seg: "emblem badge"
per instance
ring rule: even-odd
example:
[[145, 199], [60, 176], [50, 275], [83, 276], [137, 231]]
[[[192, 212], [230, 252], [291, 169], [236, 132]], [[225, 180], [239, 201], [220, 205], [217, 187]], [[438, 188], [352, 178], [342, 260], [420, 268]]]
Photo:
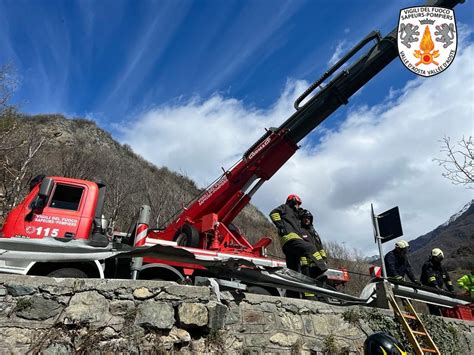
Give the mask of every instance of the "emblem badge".
[[426, 77], [433, 76], [442, 72], [448, 68], [453, 61], [457, 50], [457, 29], [453, 10], [440, 7], [429, 6], [404, 8], [400, 12], [397, 40], [399, 56], [403, 64], [411, 71], [418, 75]]

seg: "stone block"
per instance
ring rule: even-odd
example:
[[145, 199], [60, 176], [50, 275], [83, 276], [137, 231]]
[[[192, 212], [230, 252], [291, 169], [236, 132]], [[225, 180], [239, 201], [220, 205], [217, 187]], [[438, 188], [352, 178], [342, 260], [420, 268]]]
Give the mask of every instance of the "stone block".
[[122, 331], [122, 334], [127, 338], [135, 339], [139, 339], [143, 337], [145, 335], [145, 331], [142, 327], [138, 325], [133, 324], [130, 326], [124, 327]]
[[267, 303], [272, 303], [279, 299], [278, 297], [258, 294], [246, 293], [244, 293], [246, 302], [253, 305], [259, 305], [264, 302]]
[[33, 294], [37, 291], [37, 288], [32, 286], [14, 283], [5, 283], [5, 285], [4, 285], [7, 290], [9, 294], [15, 297], [20, 296], [32, 295]]
[[109, 309], [111, 314], [117, 316], [126, 316], [130, 314], [135, 308], [135, 304], [133, 301], [127, 300], [119, 300], [115, 301], [111, 301], [109, 305]]
[[158, 294], [154, 299], [158, 301], [170, 301], [172, 302], [177, 301], [181, 301], [181, 300], [186, 297], [165, 293], [167, 292], [162, 292]]
[[302, 319], [304, 332], [307, 336], [314, 336], [314, 329], [311, 315], [301, 315]]
[[41, 349], [41, 354], [46, 355], [66, 355], [70, 354], [74, 352], [74, 350], [69, 344], [59, 343], [51, 343], [46, 349], [42, 350]]
[[[18, 353], [18, 349], [23, 346], [29, 346], [31, 343], [34, 336], [40, 332], [34, 330], [17, 327], [7, 328], [8, 327], [3, 327], [0, 333], [0, 344], [1, 350], [5, 353], [10, 353], [14, 354]], [[5, 351], [4, 348], [9, 349], [9, 351]]]
[[173, 348], [174, 344], [179, 344], [183, 345], [190, 342], [191, 338], [190, 334], [186, 330], [173, 327], [167, 336], [164, 336], [160, 337], [160, 339], [166, 349], [170, 349]]
[[62, 285], [50, 284], [44, 284], [46, 285], [42, 285], [38, 286], [38, 289], [42, 292], [47, 293], [51, 295], [58, 296], [71, 295], [74, 293], [74, 289], [71, 287]]
[[175, 323], [174, 310], [172, 306], [166, 303], [161, 302], [157, 302], [149, 300], [142, 303], [137, 307], [137, 312], [135, 320], [135, 324], [140, 326], [144, 328], [155, 329], [171, 329]]
[[302, 320], [301, 315], [289, 313], [281, 313], [277, 318], [277, 320], [281, 329], [303, 332], [303, 324]]
[[357, 328], [344, 321], [340, 315], [312, 315], [311, 319], [313, 324], [315, 336], [322, 336], [343, 334], [346, 336], [355, 336], [360, 335], [361, 331]]
[[88, 325], [92, 327], [100, 327], [105, 325], [110, 317], [108, 310], [108, 303], [106, 298], [95, 291], [88, 291], [75, 294], [71, 299], [68, 307], [64, 310], [63, 322], [66, 324], [75, 324]]
[[140, 300], [145, 300], [154, 297], [154, 295], [148, 288], [144, 287], [141, 287], [134, 290], [133, 293], [134, 298]]
[[264, 312], [270, 312], [274, 313], [278, 311], [276, 304], [267, 302], [263, 302], [258, 306], [259, 310], [260, 310]]
[[[58, 302], [49, 299], [45, 299], [40, 296], [34, 296], [28, 299], [22, 299], [23, 302], [26, 302], [24, 306], [20, 309], [15, 312], [18, 317], [30, 320], [45, 320], [58, 315], [62, 311], [62, 306]], [[18, 300], [17, 307], [19, 306], [21, 300]]]
[[115, 293], [116, 298], [120, 299], [129, 300], [133, 300], [133, 295], [130, 289], [126, 288], [119, 288], [114, 290], [114, 295]]
[[307, 300], [298, 299], [292, 298], [280, 298], [278, 299], [281, 303], [280, 307], [292, 313], [299, 313], [299, 310], [304, 308], [309, 309], [314, 309], [318, 303], [318, 302]]
[[229, 304], [229, 309], [227, 315], [226, 314], [225, 324], [228, 325], [236, 324], [241, 322], [241, 310], [238, 305], [234, 304]]
[[278, 332], [273, 334], [270, 338], [270, 342], [284, 347], [290, 347], [297, 343], [299, 341], [301, 341], [301, 337], [297, 334], [289, 333], [284, 333]]
[[228, 312], [228, 308], [224, 305], [219, 303], [214, 302], [210, 302], [207, 306], [208, 310], [208, 314], [209, 318], [208, 323], [208, 327], [211, 329], [221, 329], [225, 326], [226, 322], [226, 316]]
[[115, 329], [113, 327], [107, 326], [101, 332], [101, 337], [105, 339], [109, 339], [115, 337], [117, 333]]
[[277, 326], [276, 317], [274, 313], [266, 312], [264, 312], [264, 315], [265, 321], [263, 325], [264, 331], [266, 332], [270, 331], [275, 330]]
[[245, 337], [245, 345], [247, 346], [264, 348], [269, 342], [269, 338], [270, 338], [268, 334], [262, 333], [264, 334], [250, 334]]
[[243, 319], [243, 323], [246, 324], [265, 324], [265, 320], [264, 313], [260, 311], [258, 311], [251, 309], [244, 309], [242, 312]]
[[178, 308], [178, 313], [180, 324], [187, 326], [198, 326], [198, 327], [207, 325], [209, 320], [208, 311], [205, 305], [198, 303], [182, 303]]
[[211, 297], [211, 293], [209, 287], [195, 286], [185, 286], [174, 284], [167, 286], [164, 289], [165, 292], [171, 295], [176, 296], [182, 299], [196, 299], [209, 300]]

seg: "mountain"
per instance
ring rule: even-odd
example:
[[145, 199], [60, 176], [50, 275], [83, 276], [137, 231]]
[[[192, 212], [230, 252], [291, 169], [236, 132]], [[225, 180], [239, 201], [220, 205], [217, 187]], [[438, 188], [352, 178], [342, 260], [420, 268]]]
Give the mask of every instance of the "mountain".
[[[114, 225], [116, 230], [127, 231], [133, 224], [140, 206], [144, 204], [150, 205], [152, 210], [151, 223], [152, 227], [162, 227], [185, 206], [203, 191], [188, 177], [154, 165], [133, 152], [129, 146], [120, 144], [112, 138], [111, 134], [100, 128], [92, 121], [84, 119], [68, 119], [61, 115], [41, 115], [29, 116], [12, 111], [0, 116], [0, 195], [0, 224], [2, 215], [27, 194], [29, 180], [39, 174], [63, 176], [104, 182], [108, 188], [105, 205], [105, 215]], [[248, 237], [251, 243], [255, 243], [263, 235], [272, 237], [274, 241], [267, 250], [271, 254], [281, 256], [281, 249], [274, 226], [261, 212], [252, 205], [248, 205], [241, 212], [234, 222]], [[161, 146], [157, 141], [156, 150]]]
[[455, 270], [457, 269], [468, 270], [474, 266], [474, 200], [471, 200], [458, 212], [452, 216], [445, 222], [432, 231], [415, 239], [410, 242], [410, 258], [413, 268], [418, 271], [429, 256], [432, 248], [439, 248], [443, 250], [445, 257], [443, 263], [448, 270]]

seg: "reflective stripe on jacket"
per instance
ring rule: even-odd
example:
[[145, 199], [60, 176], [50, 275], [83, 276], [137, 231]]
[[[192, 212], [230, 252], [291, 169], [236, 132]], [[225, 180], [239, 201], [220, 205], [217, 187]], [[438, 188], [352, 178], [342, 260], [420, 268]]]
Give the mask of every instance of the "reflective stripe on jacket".
[[297, 210], [294, 209], [286, 204], [284, 204], [274, 209], [270, 213], [270, 217], [272, 221], [278, 229], [278, 233], [281, 239], [282, 245], [288, 241], [288, 240], [295, 239], [295, 233], [301, 240], [300, 236], [302, 235], [302, 230], [300, 226], [300, 222]]
[[294, 233], [290, 233], [286, 235], [280, 237], [280, 241], [282, 246], [286, 244], [288, 241], [296, 239], [302, 239], [298, 234]]
[[318, 250], [318, 255], [314, 257], [319, 260], [321, 259], [321, 258], [326, 260], [327, 256], [322, 244], [321, 239], [318, 233], [315, 229], [313, 225], [309, 225], [311, 226], [305, 227], [303, 225], [302, 229], [304, 233], [303, 235], [303, 239], [314, 245], [317, 250]]
[[470, 274], [472, 275], [465, 275], [458, 279], [457, 282], [459, 286], [470, 293], [470, 297], [474, 298], [474, 275]]
[[433, 263], [430, 257], [428, 261], [423, 264], [421, 276], [421, 283], [428, 286], [442, 288], [444, 284], [449, 291], [453, 291], [454, 289], [452, 282], [445, 268], [439, 263]]

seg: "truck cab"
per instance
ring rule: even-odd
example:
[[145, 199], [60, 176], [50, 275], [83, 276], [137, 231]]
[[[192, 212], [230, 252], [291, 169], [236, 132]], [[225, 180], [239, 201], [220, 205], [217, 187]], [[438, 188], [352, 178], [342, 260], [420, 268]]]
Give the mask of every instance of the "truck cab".
[[8, 214], [3, 227], [0, 231], [0, 236], [6, 238], [16, 237], [33, 239], [52, 238], [67, 240], [74, 239], [89, 239], [92, 231], [94, 219], [99, 198], [99, 185], [93, 182], [62, 177], [47, 177], [42, 182], [35, 185], [25, 199]]
[[[29, 193], [18, 206], [12, 209], [7, 216], [3, 226], [0, 230], [0, 240], [5, 241], [7, 248], [27, 253], [35, 253], [37, 258], [25, 257], [0, 260], [0, 272], [28, 275], [63, 277], [104, 277], [104, 261], [94, 256], [94, 252], [111, 249], [102, 224], [102, 212], [105, 195], [105, 185], [95, 182], [56, 176], [48, 177], [41, 176], [32, 180]], [[54, 250], [56, 254], [52, 257], [46, 253]]]

